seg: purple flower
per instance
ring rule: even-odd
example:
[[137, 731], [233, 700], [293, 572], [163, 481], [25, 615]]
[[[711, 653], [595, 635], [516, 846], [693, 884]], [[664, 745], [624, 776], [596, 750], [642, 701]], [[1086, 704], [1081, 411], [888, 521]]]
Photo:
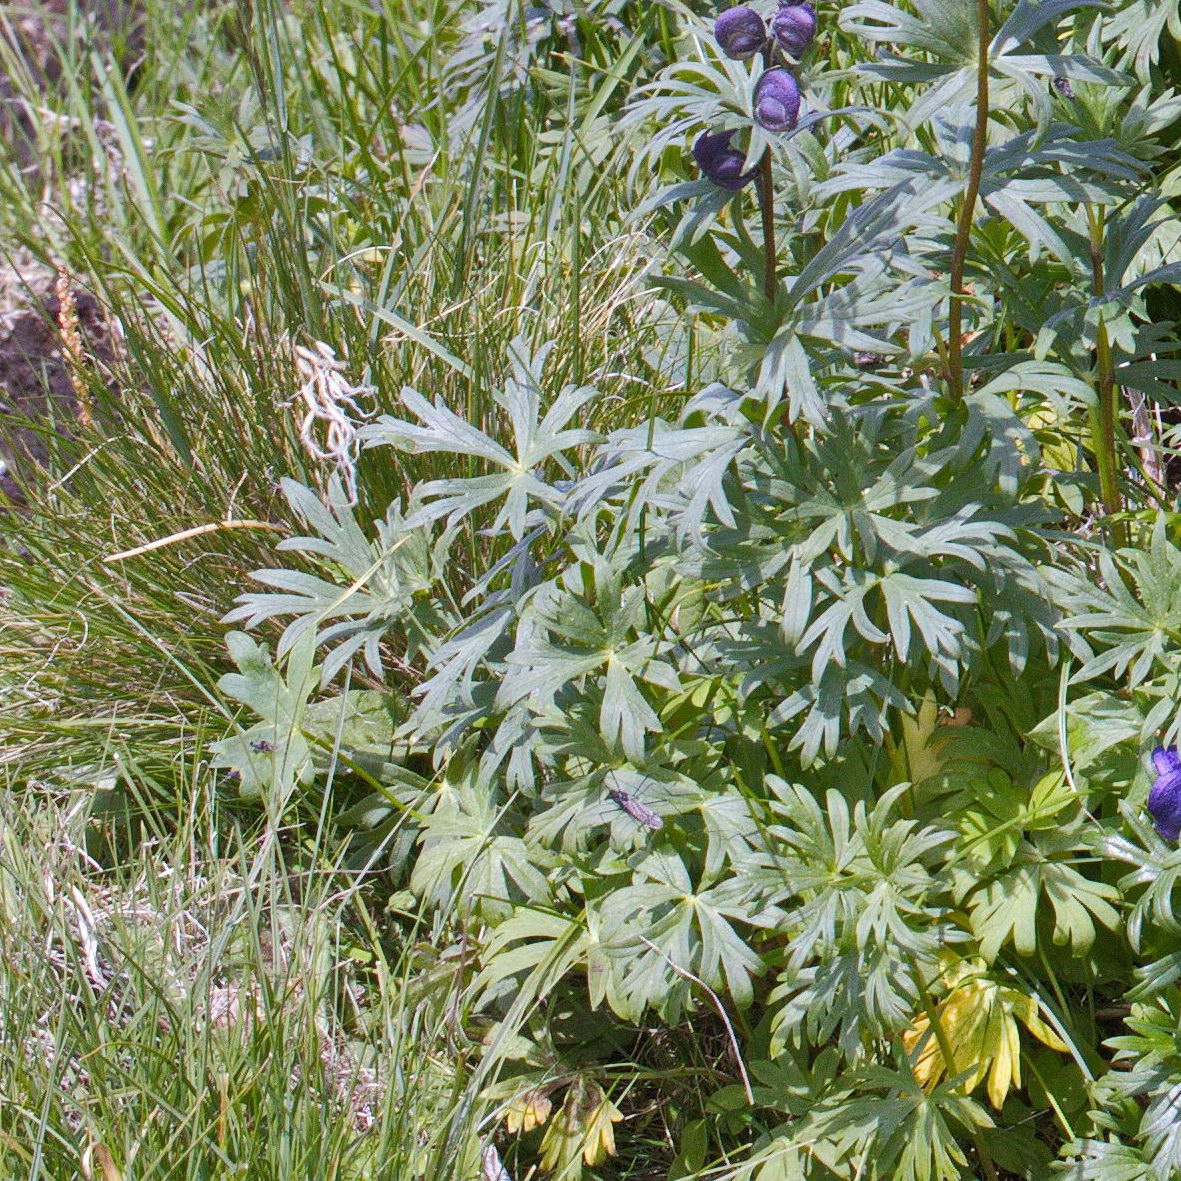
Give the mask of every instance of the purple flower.
[[1157, 747], [1153, 752], [1152, 756], [1157, 775], [1149, 794], [1147, 806], [1158, 834], [1167, 841], [1177, 841], [1181, 833], [1181, 756], [1176, 747], [1165, 748]]
[[737, 6], [726, 10], [717, 17], [715, 24], [715, 37], [724, 54], [731, 59], [740, 60], [749, 59], [759, 52], [767, 42], [768, 35], [764, 19], [750, 7]]
[[778, 11], [771, 21], [771, 33], [781, 49], [794, 61], [799, 61], [814, 39], [817, 28], [817, 17], [813, 6], [805, 0], [781, 0]]
[[745, 173], [741, 171], [746, 158], [743, 152], [730, 146], [735, 130], [727, 130], [714, 133], [707, 132], [698, 137], [693, 146], [693, 155], [703, 174], [710, 180], [721, 187], [734, 191], [738, 191], [756, 177], [757, 167]]
[[764, 72], [759, 79], [754, 92], [754, 116], [757, 123], [767, 131], [782, 132], [792, 130], [797, 124], [801, 99], [799, 87], [794, 77], [787, 69], [774, 68]]

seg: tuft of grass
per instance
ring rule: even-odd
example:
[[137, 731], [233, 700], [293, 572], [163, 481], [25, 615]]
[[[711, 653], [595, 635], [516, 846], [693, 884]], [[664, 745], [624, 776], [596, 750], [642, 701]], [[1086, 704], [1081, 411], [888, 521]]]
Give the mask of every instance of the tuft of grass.
[[0, 908], [4, 931], [0, 994], [0, 1172], [33, 1180], [76, 1176], [192, 1179], [213, 1177], [362, 1179], [471, 1177], [479, 1152], [478, 1113], [464, 1069], [463, 985], [444, 946], [425, 933], [383, 934], [365, 890], [283, 831], [219, 827], [209, 776], [196, 776], [185, 822], [162, 834], [139, 826], [140, 844], [104, 868], [120, 817], [96, 806], [101, 796], [74, 790], [5, 791], [0, 798]]

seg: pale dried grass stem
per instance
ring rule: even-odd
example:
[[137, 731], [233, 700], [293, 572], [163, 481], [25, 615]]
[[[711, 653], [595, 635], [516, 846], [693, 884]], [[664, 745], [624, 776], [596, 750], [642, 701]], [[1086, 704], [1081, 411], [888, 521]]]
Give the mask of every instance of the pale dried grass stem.
[[333, 349], [327, 343], [316, 341], [309, 347], [298, 345], [294, 347], [298, 371], [303, 383], [290, 404], [302, 402], [305, 409], [300, 424], [299, 435], [301, 443], [312, 458], [332, 465], [341, 480], [350, 504], [356, 504], [356, 464], [359, 453], [358, 424], [371, 416], [358, 401], [373, 395], [373, 387], [363, 384], [351, 384], [345, 377], [345, 363], [337, 358]]

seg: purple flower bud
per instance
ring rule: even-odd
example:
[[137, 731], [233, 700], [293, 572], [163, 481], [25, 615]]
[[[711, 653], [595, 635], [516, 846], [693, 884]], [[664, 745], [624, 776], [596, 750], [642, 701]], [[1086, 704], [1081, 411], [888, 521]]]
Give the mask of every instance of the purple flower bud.
[[781, 0], [780, 7], [771, 21], [771, 32], [779, 47], [794, 61], [799, 61], [814, 39], [817, 29], [817, 17], [813, 6], [805, 0]]
[[801, 99], [799, 87], [794, 77], [787, 69], [774, 68], [764, 72], [759, 79], [754, 92], [754, 116], [757, 123], [767, 131], [782, 132], [792, 130], [797, 124]]
[[1165, 748], [1157, 746], [1152, 756], [1157, 775], [1149, 794], [1147, 806], [1158, 834], [1167, 841], [1177, 841], [1181, 834], [1181, 756], [1176, 747]]
[[737, 192], [756, 177], [757, 167], [742, 174], [742, 167], [745, 161], [744, 153], [730, 146], [735, 130], [728, 130], [715, 133], [703, 133], [693, 144], [693, 155], [702, 172], [709, 180], [723, 188]]
[[715, 37], [724, 54], [731, 59], [740, 60], [749, 59], [759, 52], [767, 42], [768, 35], [764, 19], [756, 12], [747, 6], [738, 6], [727, 9], [718, 16], [715, 23]]

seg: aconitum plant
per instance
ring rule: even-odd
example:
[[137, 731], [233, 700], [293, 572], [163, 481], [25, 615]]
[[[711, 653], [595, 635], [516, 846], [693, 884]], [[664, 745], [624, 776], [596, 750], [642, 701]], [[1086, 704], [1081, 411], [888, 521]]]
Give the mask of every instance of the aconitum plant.
[[818, 23], [815, 8], [806, 0], [783, 0], [771, 20], [771, 33], [778, 47], [793, 61], [798, 62], [810, 46], [816, 35]]
[[731, 145], [736, 133], [733, 129], [715, 133], [703, 132], [693, 144], [693, 155], [703, 174], [720, 187], [735, 191], [742, 188], [757, 176], [757, 168], [744, 172], [745, 154]]
[[[714, 39], [725, 57], [739, 62], [758, 58], [760, 72], [753, 86], [751, 105], [752, 127], [776, 136], [792, 132], [798, 127], [801, 104], [801, 88], [793, 73], [816, 34], [818, 21], [814, 7], [802, 0], [782, 0], [768, 25], [761, 14], [748, 4], [724, 10], [714, 22]], [[775, 280], [774, 212], [770, 170], [771, 148], [767, 145], [760, 154], [752, 147], [745, 152], [735, 144], [738, 128], [704, 132], [693, 143], [693, 156], [705, 179], [727, 191], [737, 191], [756, 179], [764, 238], [764, 292], [770, 296]], [[747, 158], [753, 158], [753, 167], [746, 168]]]
[[766, 44], [768, 36], [767, 27], [762, 17], [749, 6], [737, 6], [722, 13], [715, 22], [715, 37], [719, 46], [727, 57], [737, 60], [746, 60], [761, 52]]
[[754, 117], [759, 126], [771, 132], [783, 132], [792, 130], [797, 125], [801, 99], [799, 87], [794, 77], [788, 70], [777, 67], [763, 72], [756, 85], [754, 96]]

